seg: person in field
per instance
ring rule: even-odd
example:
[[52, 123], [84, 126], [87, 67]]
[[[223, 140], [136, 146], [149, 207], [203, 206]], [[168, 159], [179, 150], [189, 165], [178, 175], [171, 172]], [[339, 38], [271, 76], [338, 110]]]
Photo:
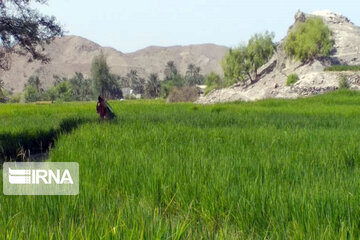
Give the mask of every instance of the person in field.
[[115, 117], [115, 115], [111, 107], [105, 100], [105, 99], [100, 96], [99, 95], [96, 109], [98, 114], [100, 115], [101, 119], [111, 119]]

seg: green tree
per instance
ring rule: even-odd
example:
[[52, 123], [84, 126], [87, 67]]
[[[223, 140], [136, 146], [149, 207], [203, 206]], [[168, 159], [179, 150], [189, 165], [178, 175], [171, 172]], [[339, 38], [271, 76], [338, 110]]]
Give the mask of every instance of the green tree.
[[56, 97], [58, 100], [68, 102], [73, 100], [71, 90], [69, 81], [65, 81], [60, 83], [55, 87]]
[[332, 38], [332, 33], [330, 29], [326, 26], [321, 18], [311, 17], [313, 18], [309, 18], [304, 22], [299, 22], [295, 27], [286, 40], [285, 47], [286, 53], [291, 57], [295, 57], [295, 59], [305, 63], [311, 61], [317, 57], [324, 56], [329, 56], [334, 45], [334, 41]]
[[42, 97], [41, 95], [33, 85], [27, 85], [25, 89], [24, 98], [25, 102], [33, 102], [40, 101]]
[[38, 45], [42, 46], [47, 43], [55, 37], [63, 34], [61, 27], [56, 22], [56, 18], [42, 15], [37, 11], [31, 8], [31, 4], [35, 2], [40, 3], [46, 3], [46, 0], [7, 0], [5, 1], [0, 1], [0, 47], [0, 69], [4, 69], [6, 70], [10, 69], [11, 53], [22, 55], [27, 55], [28, 53], [31, 57], [30, 59], [40, 60], [47, 63], [50, 59], [41, 51], [41, 48], [37, 48]]
[[229, 86], [235, 83], [240, 81], [244, 81], [246, 78], [246, 73], [250, 67], [250, 64], [247, 57], [247, 53], [246, 46], [239, 46], [238, 48], [230, 49], [226, 55], [224, 57], [221, 63], [224, 74], [224, 86]]
[[200, 74], [201, 68], [193, 64], [189, 64], [187, 68], [185, 79], [186, 83], [191, 86], [195, 85], [199, 84], [197, 85], [203, 84], [205, 79], [203, 75]]
[[101, 54], [95, 57], [94, 58], [92, 62], [91, 69], [91, 75], [93, 86], [93, 92], [95, 95], [100, 95], [104, 97], [109, 97], [109, 92], [111, 88], [112, 76], [111, 76], [109, 68], [107, 64], [106, 59], [103, 53], [101, 53]]
[[168, 61], [165, 67], [164, 73], [165, 75], [165, 80], [170, 80], [174, 79], [175, 76], [178, 75], [178, 71], [176, 66], [174, 62], [175, 61]]
[[265, 32], [264, 34], [255, 34], [249, 41], [247, 47], [248, 68], [246, 73], [252, 82], [256, 82], [258, 79], [258, 69], [270, 60], [275, 50], [275, 44], [273, 43], [274, 33]]
[[130, 84], [130, 86], [133, 90], [135, 94], [144, 94], [145, 79], [138, 76], [138, 74], [136, 70], [130, 70], [130, 71], [127, 75], [127, 80]]
[[54, 86], [55, 86], [60, 83], [66, 81], [67, 81], [69, 80], [65, 77], [61, 77], [57, 75], [53, 75], [54, 83], [53, 81]]
[[92, 92], [91, 91], [91, 80], [89, 79], [85, 79], [82, 73], [76, 72], [74, 76], [69, 81], [69, 85], [71, 90], [72, 98], [73, 100], [78, 101], [82, 101], [91, 99]]
[[27, 83], [26, 81], [25, 87], [28, 86], [33, 86], [36, 90], [37, 92], [41, 92], [42, 90], [41, 85], [42, 87], [42, 84], [39, 77], [37, 76], [30, 76], [32, 77], [28, 78]]
[[111, 78], [110, 87], [109, 91], [111, 98], [115, 99], [119, 99], [123, 98], [123, 94], [121, 88], [122, 78], [120, 76], [113, 74], [111, 74]]
[[161, 84], [158, 75], [159, 74], [153, 73], [151, 74], [150, 74], [149, 78], [145, 86], [145, 95], [150, 98], [155, 98], [160, 96], [161, 88]]
[[225, 86], [228, 86], [239, 81], [243, 81], [249, 79], [251, 83], [257, 82], [259, 77], [258, 73], [258, 69], [268, 61], [272, 56], [275, 50], [275, 44], [273, 43], [274, 33], [265, 32], [264, 34], [256, 34], [249, 39], [247, 46], [240, 46], [234, 49], [230, 49], [224, 57], [222, 61], [222, 65], [224, 73], [225, 78], [224, 79]]

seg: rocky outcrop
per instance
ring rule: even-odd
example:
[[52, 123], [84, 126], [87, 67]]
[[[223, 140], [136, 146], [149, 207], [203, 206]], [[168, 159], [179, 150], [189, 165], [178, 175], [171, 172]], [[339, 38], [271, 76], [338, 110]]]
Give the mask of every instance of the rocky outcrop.
[[[360, 28], [356, 26], [347, 18], [339, 14], [324, 10], [308, 14], [298, 11], [295, 15], [295, 23], [289, 29], [290, 32], [297, 22], [304, 22], [307, 18], [315, 16], [322, 18], [327, 25], [332, 30], [335, 43], [334, 49], [329, 57], [317, 59], [310, 63], [303, 64], [287, 57], [284, 48], [286, 36], [277, 46], [276, 52], [269, 62], [260, 69], [264, 74], [260, 77], [259, 81], [249, 86], [236, 84], [228, 88], [212, 91], [207, 96], [199, 98], [198, 103], [211, 103], [235, 101], [248, 101], [269, 98], [293, 98], [318, 94], [338, 89], [339, 80], [340, 74], [344, 74], [348, 77], [351, 89], [360, 89], [359, 74], [351, 73], [324, 72], [324, 67], [337, 64], [352, 65], [360, 65]], [[295, 72], [299, 76], [299, 80], [291, 86], [286, 86], [287, 76]]]

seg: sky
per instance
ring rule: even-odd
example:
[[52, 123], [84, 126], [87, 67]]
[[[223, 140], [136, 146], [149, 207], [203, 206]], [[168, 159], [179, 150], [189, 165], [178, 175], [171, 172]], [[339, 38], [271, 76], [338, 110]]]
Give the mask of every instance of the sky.
[[132, 52], [150, 46], [166, 46], [211, 43], [232, 47], [238, 46], [239, 44], [246, 43], [253, 34], [268, 31], [275, 33], [275, 41], [279, 41], [286, 35], [288, 28], [294, 21], [294, 16], [297, 10], [310, 13], [316, 10], [328, 9], [334, 12], [340, 13], [347, 17], [358, 26], [360, 25], [360, 0], [344, 0], [340, 1], [332, 0], [304, 0], [300, 1], [284, 0], [249, 0], [245, 1], [239, 0], [182, 0], [178, 1], [168, 0], [56, 0], [48, 0], [47, 5], [33, 5], [42, 13], [55, 16], [60, 24], [64, 27], [67, 35], [79, 35], [103, 46], [112, 47], [124, 53]]

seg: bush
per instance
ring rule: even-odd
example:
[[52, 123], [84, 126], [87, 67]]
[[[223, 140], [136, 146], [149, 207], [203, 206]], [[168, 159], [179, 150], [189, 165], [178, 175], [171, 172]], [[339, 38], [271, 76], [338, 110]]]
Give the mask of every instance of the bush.
[[325, 25], [322, 19], [312, 17], [314, 18], [308, 18], [305, 22], [301, 22], [296, 25], [295, 30], [290, 33], [286, 41], [285, 46], [286, 53], [291, 57], [295, 57], [295, 59], [304, 62], [310, 61], [319, 56], [329, 56], [332, 49], [334, 45], [334, 41], [332, 38], [332, 33], [330, 29]]
[[21, 94], [17, 94], [12, 96], [11, 95], [9, 102], [12, 103], [20, 103], [21, 101], [21, 96], [22, 98]]
[[218, 88], [221, 88], [222, 83], [221, 81], [221, 77], [217, 74], [213, 72], [210, 73], [210, 74], [206, 76], [206, 81], [205, 81], [207, 86], [204, 92], [204, 95], [206, 95], [211, 91]]
[[325, 68], [324, 71], [360, 71], [360, 66], [358, 65], [354, 66], [342, 65], [333, 65], [335, 66], [330, 66]]
[[343, 75], [342, 74], [339, 78], [339, 89], [349, 89], [350, 87], [350, 85], [347, 77]]
[[295, 73], [294, 74], [290, 74], [287, 78], [287, 80], [286, 85], [289, 86], [292, 84], [296, 83], [299, 79], [298, 75]]
[[191, 86], [185, 86], [180, 88], [176, 87], [172, 88], [172, 89], [170, 92], [168, 99], [169, 102], [193, 102], [197, 100], [199, 95], [199, 91], [197, 87]]
[[34, 86], [30, 85], [29, 85], [25, 88], [24, 98], [25, 102], [33, 102], [40, 101], [42, 98], [41, 93], [37, 91], [37, 90]]

